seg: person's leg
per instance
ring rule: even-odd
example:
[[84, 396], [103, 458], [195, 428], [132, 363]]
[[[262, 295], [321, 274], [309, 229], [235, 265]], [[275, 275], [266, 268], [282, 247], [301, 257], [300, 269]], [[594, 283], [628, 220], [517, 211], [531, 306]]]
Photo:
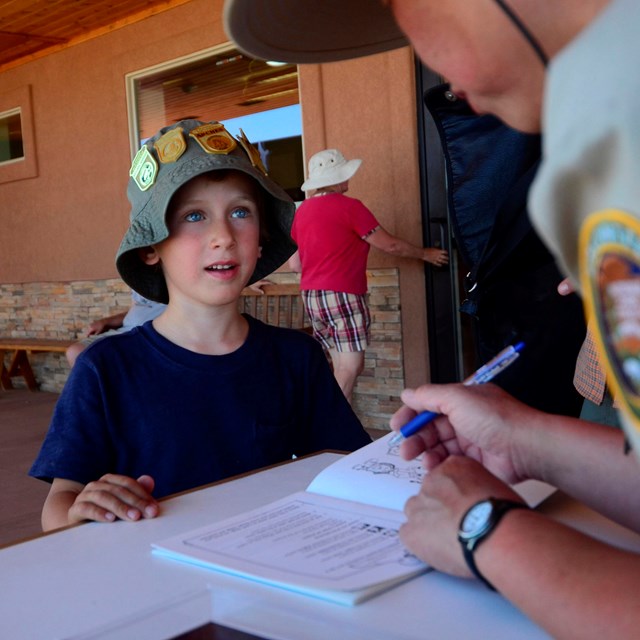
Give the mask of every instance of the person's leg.
[[364, 351], [356, 351], [352, 352], [346, 351], [341, 352], [336, 349], [329, 350], [333, 365], [334, 376], [347, 400], [351, 403], [354, 386], [358, 377], [364, 368]]
[[334, 375], [345, 396], [350, 403], [357, 378], [364, 368], [364, 351], [368, 345], [371, 319], [365, 295], [361, 295], [319, 290], [302, 291], [302, 296], [313, 327], [313, 335], [330, 354]]
[[341, 293], [333, 293], [331, 310], [331, 335], [335, 346], [329, 350], [333, 365], [334, 375], [347, 400], [352, 404], [352, 396], [357, 379], [364, 369], [365, 355], [365, 350], [369, 342], [369, 335], [371, 320], [369, 310], [364, 295]]

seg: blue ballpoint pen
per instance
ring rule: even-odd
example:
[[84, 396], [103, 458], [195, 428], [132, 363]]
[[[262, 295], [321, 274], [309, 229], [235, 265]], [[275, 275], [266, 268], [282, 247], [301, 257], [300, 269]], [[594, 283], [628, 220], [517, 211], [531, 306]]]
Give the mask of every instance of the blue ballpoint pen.
[[[516, 360], [525, 346], [523, 342], [520, 342], [515, 345], [507, 347], [499, 353], [492, 359], [463, 381], [464, 385], [468, 386], [482, 384], [490, 381], [497, 375]], [[428, 424], [440, 414], [434, 412], [426, 411], [417, 415], [400, 429], [390, 440], [389, 444], [394, 445], [413, 435]]]

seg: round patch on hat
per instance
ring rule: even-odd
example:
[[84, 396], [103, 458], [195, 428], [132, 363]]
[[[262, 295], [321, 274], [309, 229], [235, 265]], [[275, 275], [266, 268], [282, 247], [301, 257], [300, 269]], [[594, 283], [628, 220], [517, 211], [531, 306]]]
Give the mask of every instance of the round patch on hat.
[[623, 420], [628, 437], [640, 456], [640, 220], [627, 212], [611, 209], [594, 213], [587, 218], [580, 233], [580, 269], [584, 301], [594, 328], [594, 336], [607, 372], [608, 382], [623, 411]]

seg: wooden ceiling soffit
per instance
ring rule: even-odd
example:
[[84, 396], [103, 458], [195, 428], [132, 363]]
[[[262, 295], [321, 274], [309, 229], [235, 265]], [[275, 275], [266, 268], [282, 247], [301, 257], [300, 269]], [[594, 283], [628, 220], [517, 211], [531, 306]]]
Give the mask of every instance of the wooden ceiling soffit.
[[72, 2], [49, 0], [18, 0], [17, 2], [0, 3], [0, 72], [10, 69], [103, 35], [190, 2], [191, 0], [95, 0], [89, 2]]

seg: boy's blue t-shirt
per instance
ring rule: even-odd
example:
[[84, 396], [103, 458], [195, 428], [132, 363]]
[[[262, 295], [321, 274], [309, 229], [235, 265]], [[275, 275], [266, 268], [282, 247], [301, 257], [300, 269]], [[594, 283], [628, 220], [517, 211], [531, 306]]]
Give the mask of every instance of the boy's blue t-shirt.
[[158, 498], [323, 449], [354, 450], [371, 442], [338, 386], [318, 342], [299, 331], [273, 327], [245, 315], [250, 325], [246, 341], [236, 352], [219, 356], [202, 355], [182, 348], [162, 337], [149, 322], [126, 333], [96, 341], [81, 354], [72, 370], [56, 406], [48, 433], [29, 475], [43, 479], [64, 478], [85, 484], [111, 472], [136, 478], [146, 473], [156, 480], [154, 496]]

